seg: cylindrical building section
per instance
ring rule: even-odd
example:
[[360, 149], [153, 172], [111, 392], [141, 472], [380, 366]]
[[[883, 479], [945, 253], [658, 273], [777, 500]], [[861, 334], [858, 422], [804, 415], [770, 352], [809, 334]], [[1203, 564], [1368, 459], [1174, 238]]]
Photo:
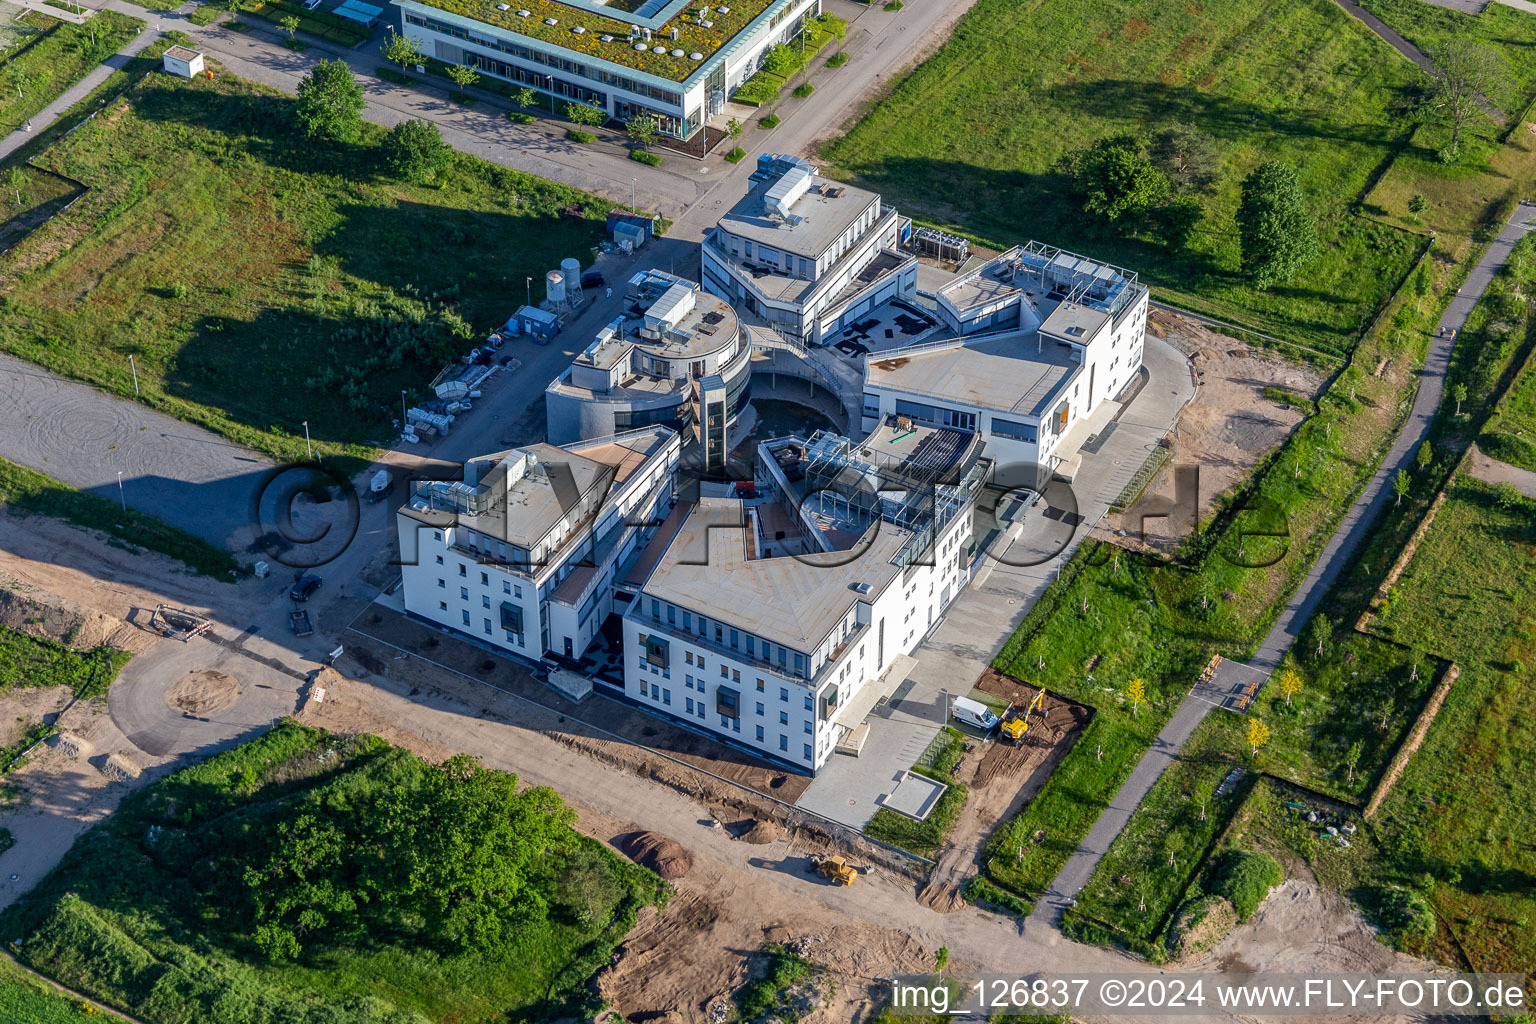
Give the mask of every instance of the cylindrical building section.
[[546, 276], [546, 297], [549, 302], [557, 305], [566, 301], [566, 277], [560, 270], [550, 270]]

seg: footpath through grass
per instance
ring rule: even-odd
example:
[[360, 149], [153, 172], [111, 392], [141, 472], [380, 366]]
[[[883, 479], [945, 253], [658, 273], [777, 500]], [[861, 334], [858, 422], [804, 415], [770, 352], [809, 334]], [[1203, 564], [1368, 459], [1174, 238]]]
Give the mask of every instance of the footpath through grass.
[[25, 24], [36, 30], [36, 34], [25, 37], [10, 56], [0, 60], [0, 130], [10, 132], [19, 128], [103, 61], [117, 51], [143, 27], [143, 21], [109, 10], [103, 10], [93, 15], [88, 24], [80, 25], [47, 16], [34, 10], [27, 13]]
[[[1332, 352], [1344, 354], [1413, 262], [1417, 242], [1403, 232], [1352, 212], [1413, 128], [1403, 115], [1418, 70], [1330, 0], [1164, 3], [1159, 0], [979, 1], [939, 52], [905, 77], [845, 135], [829, 143], [822, 154], [831, 172], [875, 189], [904, 212], [1000, 248], [1032, 237], [1134, 269], [1162, 298]], [[1202, 222], [1186, 250], [1095, 227], [1070, 189], [1060, 162], [1102, 137], [1129, 130], [1154, 132], [1174, 121], [1188, 122], [1215, 137], [1222, 161]], [[1242, 176], [1268, 158], [1295, 166], [1325, 249], [1297, 280], [1258, 293], [1237, 274], [1239, 252], [1235, 216]]]
[[110, 545], [132, 552], [151, 550], [181, 561], [195, 572], [228, 581], [239, 566], [232, 555], [203, 539], [137, 510], [124, 510], [119, 504], [92, 494], [76, 490], [31, 469], [0, 458], [0, 507], [14, 514], [41, 514], [60, 519], [73, 525], [106, 534]]
[[[0, 259], [0, 347], [52, 370], [132, 398], [128, 356], [135, 355], [143, 402], [282, 459], [304, 456], [303, 420], [308, 420], [318, 453], [367, 455], [369, 441], [389, 437], [403, 390], [419, 395], [437, 371], [522, 304], [520, 282], [595, 244], [609, 203], [565, 187], [460, 155], [437, 188], [403, 184], [384, 172], [378, 144], [384, 131], [368, 124], [356, 144], [311, 145], [292, 128], [292, 99], [229, 76], [189, 81], [153, 74], [61, 143], [37, 155], [38, 164], [86, 183], [92, 191]], [[565, 215], [569, 206], [587, 214], [578, 222]]]
[[151, 1024], [268, 1024], [322, 1020], [335, 1024], [474, 1023], [590, 1016], [597, 1010], [589, 983], [633, 925], [640, 907], [665, 900], [666, 883], [571, 828], [574, 815], [551, 789], [518, 789], [515, 776], [480, 768], [463, 756], [434, 767], [371, 736], [342, 737], [284, 722], [256, 741], [206, 760], [128, 798], [116, 814], [87, 834], [27, 899], [0, 915], [4, 935], [21, 937], [20, 954], [30, 966]]

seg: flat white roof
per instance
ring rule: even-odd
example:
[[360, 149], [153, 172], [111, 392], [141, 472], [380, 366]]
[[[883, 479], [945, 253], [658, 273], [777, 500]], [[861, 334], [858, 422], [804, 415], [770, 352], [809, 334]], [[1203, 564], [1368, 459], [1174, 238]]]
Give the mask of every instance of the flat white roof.
[[938, 401], [949, 400], [980, 408], [1033, 416], [1044, 415], [1053, 399], [1081, 367], [1070, 348], [1061, 343], [1032, 331], [970, 339], [957, 339], [895, 351], [888, 357], [866, 362], [866, 386], [910, 392], [917, 401], [926, 396]]

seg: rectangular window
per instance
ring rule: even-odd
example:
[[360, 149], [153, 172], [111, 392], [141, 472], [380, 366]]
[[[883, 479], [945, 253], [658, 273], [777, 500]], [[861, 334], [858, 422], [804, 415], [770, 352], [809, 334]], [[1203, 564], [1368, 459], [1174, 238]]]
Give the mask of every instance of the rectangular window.
[[737, 630], [733, 628], [729, 632], [729, 643], [732, 649], [738, 649], [739, 635]]
[[482, 595], [482, 608], [490, 608], [490, 598], [486, 595]]
[[690, 715], [694, 714], [695, 703], [692, 697], [688, 697], [685, 701], [685, 705], [686, 713]]
[[658, 599], [651, 599], [651, 615], [653, 619], [660, 619], [660, 605]]
[[809, 761], [813, 761], [813, 747], [809, 744], [805, 744], [803, 747], [803, 759]]
[[755, 657], [755, 637], [748, 635], [746, 638], [745, 645], [746, 653], [751, 657]]
[[462, 577], [467, 576], [467, 566], [461, 562], [458, 566], [459, 574]]
[[466, 610], [461, 612], [462, 618], [462, 624], [466, 626], [470, 625], [470, 613]]
[[682, 614], [682, 628], [685, 630], [691, 630], [691, 613], [685, 609]]
[[524, 632], [522, 610], [520, 606], [507, 602], [503, 602], [500, 607], [502, 628], [510, 633], [520, 634]]
[[704, 701], [699, 701], [697, 705], [697, 716], [701, 719], [705, 718], [706, 712], [706, 707]]
[[492, 626], [492, 621], [489, 619], [483, 619], [483, 632], [487, 635], [491, 635], [493, 631]]
[[756, 702], [756, 715], [760, 717], [765, 714], [765, 705], [761, 702]]
[[509, 581], [503, 581], [503, 594], [511, 594], [511, 585]]
[[650, 695], [653, 700], [659, 700], [659, 691], [660, 689], [658, 684], [652, 683], [650, 687]]
[[440, 565], [444, 564], [444, 559], [442, 555], [436, 555], [436, 564]]
[[781, 711], [779, 716], [779, 720], [781, 725], [787, 725], [789, 721], [787, 712]]
[[755, 730], [755, 737], [758, 742], [763, 742], [765, 737], [764, 734], [764, 726], [758, 725]]
[[445, 589], [446, 585], [446, 581], [440, 578], [437, 582], [439, 589]]
[[440, 610], [445, 611], [447, 610], [447, 604], [445, 600], [440, 603]]
[[739, 694], [735, 690], [728, 687], [717, 687], [715, 697], [716, 711], [724, 718], [739, 718]]
[[1037, 432], [1035, 427], [1022, 423], [993, 417], [991, 421], [991, 431], [993, 435], [1033, 443], [1037, 442]]
[[480, 583], [483, 585], [488, 585], [489, 580], [488, 578], [488, 574], [484, 572], [480, 572]]
[[788, 702], [788, 690], [784, 687], [780, 687], [780, 698], [781, 702]]
[[808, 711], [813, 710], [813, 698], [810, 694], [806, 694], [804, 698], [804, 708]]
[[813, 727], [811, 721], [805, 721], [803, 724], [803, 732], [808, 735], [813, 735]]
[[756, 678], [756, 688], [757, 692], [764, 692], [765, 688], [765, 684], [763, 678]]
[[662, 693], [662, 701], [664, 705], [670, 705], [671, 701], [671, 693], [669, 688], [663, 688]]
[[647, 663], [662, 669], [669, 668], [669, 644], [667, 640], [654, 634], [645, 638], [645, 651]]
[[694, 655], [692, 651], [685, 651], [685, 663], [689, 665], [694, 664]]
[[722, 664], [720, 667], [720, 674], [721, 678], [729, 678], [729, 671], [727, 666]]
[[469, 595], [467, 587], [460, 587], [460, 594], [461, 600], [468, 600]]
[[738, 683], [740, 682], [740, 674], [739, 670], [732, 669], [732, 681]]
[[779, 734], [779, 750], [788, 752], [788, 737], [784, 734]]
[[669, 604], [667, 607], [667, 622], [670, 624], [675, 624], [675, 620], [676, 610], [675, 606]]

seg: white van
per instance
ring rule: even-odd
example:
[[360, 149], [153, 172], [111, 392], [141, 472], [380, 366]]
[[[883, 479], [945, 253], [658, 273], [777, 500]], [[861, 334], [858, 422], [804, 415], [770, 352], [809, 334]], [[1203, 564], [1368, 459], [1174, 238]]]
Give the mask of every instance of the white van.
[[999, 724], [999, 718], [987, 706], [973, 699], [962, 697], [955, 697], [952, 702], [951, 717], [963, 724], [989, 732]]

